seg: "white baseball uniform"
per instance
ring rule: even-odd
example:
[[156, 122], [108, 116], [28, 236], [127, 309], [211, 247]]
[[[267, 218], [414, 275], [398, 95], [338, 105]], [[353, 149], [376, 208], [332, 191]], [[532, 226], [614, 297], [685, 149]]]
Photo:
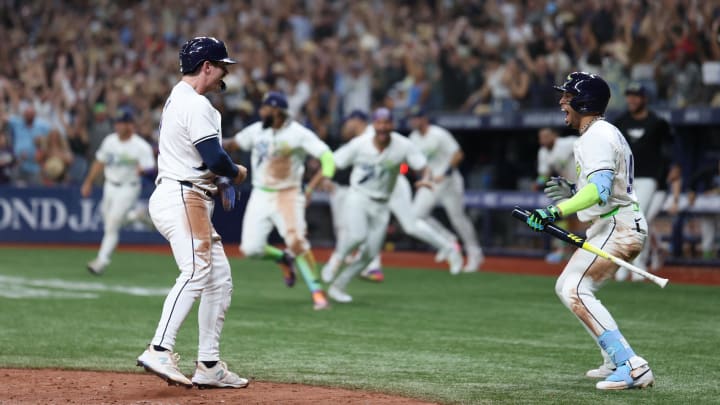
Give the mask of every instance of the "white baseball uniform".
[[[410, 141], [420, 149], [427, 159], [429, 167], [434, 177], [446, 174], [450, 169], [450, 174], [434, 184], [433, 189], [424, 188], [418, 189], [412, 206], [418, 218], [430, 218], [434, 207], [439, 202], [444, 208], [453, 227], [460, 235], [468, 255], [468, 263], [465, 270], [470, 271], [477, 270], [483, 255], [476, 233], [473, 222], [465, 212], [464, 199], [464, 180], [459, 172], [450, 168], [452, 156], [461, 148], [451, 133], [441, 127], [430, 124], [424, 134], [416, 130], [412, 131], [409, 137]], [[439, 228], [435, 233], [446, 234], [450, 232]], [[431, 225], [440, 226], [438, 221], [431, 221]]]
[[219, 361], [219, 341], [225, 317], [225, 313], [230, 304], [233, 286], [230, 266], [219, 236], [211, 221], [214, 204], [213, 194], [218, 190], [214, 183], [216, 175], [207, 168], [194, 145], [212, 138], [221, 143], [221, 116], [206, 97], [198, 93], [187, 83], [182, 81], [174, 86], [162, 113], [159, 141], [158, 173], [156, 188], [149, 201], [150, 215], [157, 230], [169, 241], [180, 273], [164, 304], [162, 314], [152, 344], [173, 350], [177, 333], [181, 325], [191, 310], [196, 299], [201, 298], [198, 313], [199, 334], [198, 361]]
[[[412, 187], [406, 176], [400, 174], [389, 200], [390, 213], [396, 218], [405, 233], [428, 244], [438, 250], [449, 250], [454, 249], [455, 241], [454, 235], [447, 237], [442, 233], [436, 232], [434, 228], [424, 220], [416, 217], [412, 209], [413, 199]], [[345, 208], [344, 203], [350, 187], [336, 185], [330, 199], [330, 203], [337, 240], [344, 238], [346, 233], [353, 233], [352, 229], [347, 225], [355, 213]], [[341, 263], [339, 253], [334, 253], [328, 261], [328, 265], [334, 268], [330, 273], [335, 274]], [[368, 264], [367, 270], [375, 269], [380, 270], [382, 267], [380, 253]], [[368, 125], [360, 136], [374, 136], [375, 132], [373, 125]]]
[[397, 182], [401, 163], [406, 162], [413, 170], [422, 170], [428, 161], [409, 139], [392, 131], [390, 143], [383, 151], [379, 151], [374, 143], [374, 135], [358, 136], [334, 152], [335, 165], [340, 169], [353, 166], [350, 179], [351, 186], [346, 199], [344, 209], [354, 214], [347, 217], [349, 232], [338, 243], [336, 250], [340, 257], [345, 258], [357, 248], [364, 245], [357, 259], [348, 265], [333, 281], [332, 286], [343, 291], [350, 280], [366, 267], [379, 252], [383, 243], [390, 215], [389, 201]]
[[[588, 177], [597, 171], [610, 170], [615, 174], [611, 191], [606, 203], [594, 205], [577, 213], [579, 220], [592, 223], [587, 231], [587, 242], [623, 260], [630, 261], [641, 251], [647, 235], [647, 223], [637, 204], [637, 199], [632, 188], [632, 153], [628, 144], [618, 129], [602, 119], [593, 123], [581, 137], [575, 142], [574, 153], [577, 170], [577, 188], [581, 189], [588, 184]], [[612, 277], [618, 266], [608, 260], [600, 258], [585, 250], [577, 249], [556, 282], [555, 291], [562, 301], [578, 318], [591, 335], [596, 338], [605, 332], [617, 329], [617, 324], [603, 304], [595, 297], [595, 293], [605, 281]]]
[[155, 166], [155, 158], [152, 148], [143, 138], [136, 134], [132, 134], [128, 140], [121, 140], [117, 133], [112, 133], [105, 137], [96, 153], [95, 159], [103, 164], [105, 178], [101, 208], [104, 224], [104, 233], [97, 259], [102, 266], [109, 263], [112, 254], [118, 243], [120, 229], [137, 201], [141, 190], [141, 184], [140, 171], [152, 170]]
[[574, 184], [577, 175], [573, 157], [574, 149], [574, 144], [578, 138], [577, 136], [556, 137], [552, 150], [544, 147], [539, 148], [537, 156], [538, 162], [537, 171], [539, 175], [549, 177], [554, 173], [566, 179]]
[[[538, 175], [548, 178], [554, 175], [558, 175], [566, 179], [570, 182], [575, 183], [577, 177], [574, 158], [574, 145], [578, 137], [576, 136], [568, 136], [564, 137], [557, 137], [551, 149], [544, 147], [540, 147], [537, 154], [538, 163], [537, 168]], [[550, 262], [556, 262], [564, 256], [564, 251], [570, 247], [560, 240], [554, 239], [551, 244], [555, 247], [555, 251], [550, 253], [546, 256], [546, 260]], [[559, 226], [566, 226], [567, 222], [561, 222]]]
[[236, 134], [234, 140], [241, 149], [251, 150], [252, 179], [253, 189], [244, 213], [241, 248], [245, 255], [253, 257], [262, 256], [270, 233], [275, 226], [284, 239], [287, 247], [296, 257], [311, 249], [306, 236], [305, 205], [305, 197], [301, 190], [301, 184], [305, 168], [307, 154], [317, 158], [330, 149], [314, 132], [295, 121], [289, 120], [278, 130], [270, 128], [262, 128], [262, 122], [254, 123]]

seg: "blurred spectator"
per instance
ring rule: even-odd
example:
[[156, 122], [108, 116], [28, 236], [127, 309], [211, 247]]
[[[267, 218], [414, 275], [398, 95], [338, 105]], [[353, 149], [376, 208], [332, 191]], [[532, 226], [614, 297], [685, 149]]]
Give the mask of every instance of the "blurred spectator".
[[88, 169], [89, 139], [87, 125], [86, 110], [81, 108], [76, 113], [72, 122], [68, 124], [63, 118], [63, 125], [65, 129], [66, 139], [73, 156], [72, 162], [68, 170], [68, 182], [74, 184], [80, 184], [85, 177]]
[[[66, 0], [47, 2], [24, 2], [21, 13], [16, 10], [17, 2], [0, 2], [0, 15], [7, 16], [0, 25], [0, 34], [5, 38], [0, 57], [10, 62], [0, 66], [0, 108], [14, 114], [20, 113], [20, 99], [33, 106], [38, 117], [70, 139], [63, 121], [71, 123], [83, 115], [88, 137], [88, 155], [93, 155], [113, 124], [106, 117], [121, 108], [135, 111], [139, 123], [156, 128], [177, 67], [177, 46], [198, 32], [223, 38], [241, 64], [227, 78], [228, 89], [222, 96], [229, 119], [222, 126], [237, 129], [256, 118], [261, 95], [270, 90], [282, 90], [288, 95], [291, 112], [310, 125], [329, 126], [329, 133], [336, 133], [342, 117], [353, 108], [365, 109], [382, 104], [401, 110], [417, 104], [433, 110], [486, 112], [535, 107], [549, 75], [559, 84], [570, 70], [601, 72], [609, 83], [619, 83], [613, 94], [622, 94], [623, 84], [632, 79], [643, 84], [652, 103], [674, 107], [720, 103], [720, 6], [714, 1], [558, 0], [386, 2], [365, 0], [341, 0], [316, 2], [216, 1], [201, 0], [192, 8], [181, 2], [90, 2], [84, 8]], [[519, 82], [514, 80], [513, 58], [521, 59]], [[622, 108], [622, 98], [611, 97], [611, 107]], [[15, 155], [23, 168], [33, 163], [19, 155]], [[530, 74], [526, 91], [523, 75]], [[323, 112], [310, 111], [320, 105]]]
[[8, 135], [3, 129], [0, 129], [0, 185], [5, 185], [11, 183], [13, 176], [13, 171], [15, 163], [15, 159]]
[[53, 128], [48, 133], [47, 137], [43, 139], [37, 153], [37, 161], [41, 168], [41, 176], [43, 185], [54, 185], [67, 183], [68, 178], [68, 174], [73, 161], [73, 154], [66, 139], [60, 133], [58, 129]]
[[659, 82], [668, 84], [667, 95], [670, 107], [681, 108], [696, 105], [701, 101], [702, 89], [702, 79], [699, 65], [691, 59], [689, 54], [683, 50], [679, 50], [675, 60], [669, 60], [660, 66], [660, 78]]
[[[93, 107], [88, 117], [88, 136], [89, 144], [88, 157], [94, 157], [96, 152], [106, 135], [113, 132], [114, 128], [112, 120], [105, 103], [97, 102]], [[95, 180], [99, 183], [95, 184], [102, 184], [102, 176], [98, 176], [101, 178]]]
[[525, 108], [546, 108], [549, 100], [556, 98], [556, 92], [553, 86], [557, 83], [563, 82], [565, 80], [556, 81], [555, 75], [549, 68], [548, 63], [546, 58], [539, 56], [534, 61], [530, 60], [527, 64], [531, 67], [527, 94], [521, 105]]
[[22, 115], [11, 115], [7, 122], [12, 138], [13, 152], [17, 160], [16, 183], [20, 185], [39, 185], [41, 182], [41, 169], [36, 158], [36, 154], [40, 150], [43, 141], [50, 130], [49, 124], [36, 118], [34, 108], [30, 103], [26, 103], [21, 107]]
[[[689, 181], [688, 200], [688, 208], [693, 207], [698, 194], [720, 196], [720, 159], [718, 161], [700, 170], [693, 174]], [[699, 217], [701, 232], [701, 246], [703, 257], [706, 259], [716, 258], [718, 251], [716, 241], [715, 243], [719, 217], [717, 213], [712, 214], [704, 214]]]
[[370, 111], [371, 107], [371, 72], [366, 68], [364, 63], [360, 60], [354, 60], [349, 65], [347, 72], [339, 72], [338, 75], [337, 93], [342, 103], [341, 115], [346, 115], [355, 110]]

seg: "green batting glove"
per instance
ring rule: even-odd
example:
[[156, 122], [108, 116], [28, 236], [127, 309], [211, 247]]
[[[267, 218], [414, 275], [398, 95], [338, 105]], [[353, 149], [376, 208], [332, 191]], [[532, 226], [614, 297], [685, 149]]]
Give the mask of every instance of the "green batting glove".
[[561, 214], [559, 209], [555, 205], [551, 205], [544, 209], [536, 209], [531, 212], [526, 221], [527, 225], [532, 229], [539, 232], [543, 230], [547, 224], [551, 223], [560, 218]]

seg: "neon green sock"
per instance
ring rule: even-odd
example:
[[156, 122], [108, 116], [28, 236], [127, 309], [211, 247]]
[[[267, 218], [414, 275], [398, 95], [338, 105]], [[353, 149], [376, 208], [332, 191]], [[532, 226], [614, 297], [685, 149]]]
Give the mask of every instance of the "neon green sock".
[[295, 261], [296, 267], [300, 272], [308, 287], [311, 292], [322, 290], [323, 288], [316, 270], [309, 264], [305, 257], [305, 253], [303, 255], [296, 257]]
[[280, 260], [283, 256], [283, 251], [277, 248], [270, 245], [266, 245], [264, 249], [264, 255], [261, 259], [271, 259], [275, 261], [276, 261]]

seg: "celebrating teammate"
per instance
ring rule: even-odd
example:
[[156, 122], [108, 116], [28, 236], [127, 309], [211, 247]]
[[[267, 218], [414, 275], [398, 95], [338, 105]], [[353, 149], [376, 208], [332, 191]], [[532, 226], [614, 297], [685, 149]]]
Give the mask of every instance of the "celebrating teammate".
[[[428, 166], [432, 173], [433, 187], [418, 189], [412, 205], [416, 216], [427, 220], [432, 218], [432, 210], [438, 202], [442, 205], [453, 227], [460, 234], [468, 258], [462, 271], [467, 272], [477, 272], [484, 260], [484, 256], [476, 235], [472, 220], [467, 215], [464, 208], [464, 184], [462, 176], [457, 169], [464, 157], [463, 153], [454, 137], [444, 128], [430, 123], [425, 110], [420, 108], [411, 112], [411, 125], [413, 129], [409, 136], [412, 143], [418, 147], [427, 158]], [[454, 236], [437, 221], [428, 221], [434, 228], [436, 232], [454, 238]]]
[[[626, 138], [633, 152], [635, 176], [633, 186], [649, 227], [650, 237], [641, 252], [633, 262], [635, 266], [643, 267], [647, 265], [652, 252], [651, 266], [656, 270], [660, 266], [658, 240], [654, 238], [652, 223], [661, 210], [667, 196], [667, 184], [679, 191], [681, 187], [681, 172], [680, 165], [672, 160], [674, 141], [669, 123], [664, 119], [647, 108], [648, 99], [645, 87], [635, 81], [626, 87], [625, 94], [628, 110], [613, 122]], [[625, 280], [630, 272], [631, 281], [644, 280], [638, 275], [620, 267], [614, 278], [619, 281]]]
[[[537, 189], [542, 189], [549, 180], [553, 183], [575, 183], [576, 177], [573, 153], [574, 143], [579, 137], [575, 136], [559, 137], [559, 132], [555, 129], [546, 127], [542, 128], [538, 131], [538, 141], [540, 146], [537, 156], [537, 168], [538, 176], [535, 185]], [[555, 249], [546, 256], [546, 261], [553, 263], [558, 263], [564, 259], [567, 250], [572, 247], [555, 238], [553, 242]], [[568, 227], [568, 223], [558, 223], [557, 225], [563, 227]], [[578, 225], [574, 223], [572, 229], [574, 232]], [[567, 218], [560, 222], [565, 222], [571, 219]]]
[[423, 179], [418, 182], [418, 186], [429, 186], [429, 173], [426, 167], [427, 161], [420, 151], [405, 137], [393, 131], [393, 117], [387, 108], [379, 108], [373, 114], [373, 122], [374, 134], [356, 137], [335, 152], [335, 163], [338, 168], [353, 167], [350, 180], [351, 186], [345, 201], [344, 210], [351, 214], [346, 217], [348, 227], [351, 231], [339, 240], [335, 250], [342, 260], [362, 246], [356, 260], [350, 262], [334, 280], [328, 290], [328, 295], [337, 302], [348, 303], [352, 301], [352, 297], [345, 290], [350, 281], [377, 256], [383, 243], [390, 215], [389, 200], [399, 176], [400, 165], [405, 161], [413, 170], [423, 170]]
[[[565, 115], [565, 124], [580, 131], [580, 137], [573, 147], [578, 176], [575, 191], [570, 187], [549, 187], [549, 194], [564, 201], [543, 209], [535, 209], [527, 219], [527, 225], [537, 231], [542, 231], [546, 225], [576, 212], [580, 220], [592, 222], [587, 232], [587, 241], [622, 259], [630, 260], [640, 253], [647, 235], [647, 223], [639, 208], [633, 188], [633, 155], [627, 142], [616, 127], [604, 120], [604, 113], [610, 98], [609, 85], [599, 76], [582, 72], [574, 72], [569, 75], [565, 83], [554, 88], [562, 93], [559, 103]], [[586, 375], [592, 378], [605, 378], [595, 386], [602, 390], [650, 387], [654, 382], [653, 374], [646, 360], [636, 354], [623, 336], [610, 313], [594, 294], [606, 280], [612, 277], [618, 266], [585, 250], [577, 250], [567, 264], [556, 283], [555, 289], [562, 302], [571, 310], [601, 347], [605, 363], [598, 368], [588, 371]]]
[[[221, 116], [204, 95], [213, 91], [222, 91], [225, 85], [222, 79], [228, 72], [228, 66], [237, 62], [229, 58], [224, 42], [211, 37], [196, 37], [186, 42], [179, 52], [181, 79], [173, 88], [162, 113], [159, 142], [158, 173], [155, 190], [149, 201], [150, 214], [155, 227], [169, 242], [180, 272], [164, 303], [161, 317], [154, 336], [147, 348], [137, 359], [138, 364], [173, 385], [213, 388], [244, 388], [249, 381], [228, 370], [227, 365], [220, 360], [219, 343], [226, 312], [230, 304], [233, 287], [230, 266], [220, 238], [211, 222], [215, 194], [221, 191], [225, 205], [234, 203], [233, 189], [226, 179], [240, 184], [248, 174], [245, 167], [234, 164], [221, 145]], [[199, 335], [196, 368], [191, 381], [179, 370], [177, 354], [173, 353], [177, 332], [199, 297], [200, 301], [198, 312]]]
[[100, 248], [97, 257], [86, 265], [88, 269], [94, 275], [102, 274], [105, 268], [110, 262], [111, 256], [118, 244], [120, 228], [127, 220], [141, 192], [141, 180], [140, 176], [153, 171], [155, 167], [155, 159], [152, 148], [142, 137], [134, 133], [133, 118], [129, 111], [122, 111], [115, 120], [115, 132], [110, 134], [104, 139], [96, 153], [96, 159], [93, 163], [81, 187], [81, 195], [86, 198], [91, 194], [93, 182], [102, 171], [105, 178], [101, 208], [104, 226], [104, 232]]
[[[285, 264], [285, 281], [288, 286], [294, 285], [294, 269], [299, 270], [312, 295], [315, 310], [328, 308], [328, 302], [322, 285], [317, 274], [316, 263], [306, 236], [307, 227], [305, 219], [305, 195], [300, 191], [307, 154], [318, 158], [322, 166], [321, 173], [327, 177], [332, 177], [335, 170], [332, 153], [329, 148], [314, 132], [289, 117], [287, 100], [283, 93], [269, 92], [264, 96], [260, 110], [262, 121], [251, 125], [236, 134], [233, 140], [225, 142], [225, 148], [231, 150], [238, 147], [244, 150], [251, 150], [252, 176], [253, 190], [245, 210], [242, 233], [241, 250], [247, 257], [273, 260]], [[266, 243], [273, 227], [277, 227], [279, 233], [284, 239], [288, 253]]]
[[[462, 267], [462, 258], [454, 238], [444, 238], [442, 234], [434, 231], [432, 227], [423, 220], [415, 217], [412, 210], [412, 188], [406, 176], [400, 173], [388, 202], [391, 213], [397, 220], [405, 233], [434, 247], [446, 257], [449, 265], [451, 274], [458, 274]], [[336, 233], [337, 245], [344, 244], [339, 240], [353, 233], [354, 229], [346, 227], [351, 222], [349, 217], [355, 215], [353, 211], [345, 208], [344, 203], [348, 191], [347, 187], [337, 187], [332, 192], [330, 201]], [[373, 136], [375, 132], [374, 127], [368, 124], [367, 114], [359, 111], [353, 111], [349, 116], [343, 127], [343, 135], [350, 139], [360, 136]], [[373, 281], [381, 281], [385, 278], [382, 272], [381, 256], [379, 252], [362, 272], [360, 276]], [[342, 264], [341, 252], [335, 251], [325, 265], [321, 274], [324, 282], [329, 282], [333, 279]]]

